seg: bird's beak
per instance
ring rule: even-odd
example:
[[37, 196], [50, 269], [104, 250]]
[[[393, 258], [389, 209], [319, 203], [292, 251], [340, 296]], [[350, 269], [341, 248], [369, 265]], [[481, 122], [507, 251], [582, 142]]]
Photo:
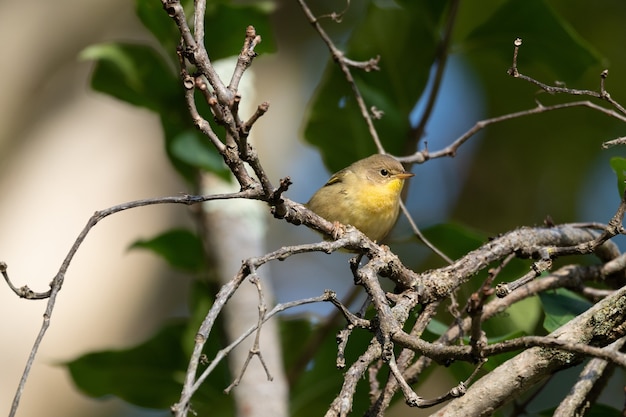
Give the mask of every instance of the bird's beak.
[[408, 172], [404, 172], [406, 173], [402, 173], [394, 174], [393, 177], [399, 179], [405, 180], [409, 178], [414, 176], [415, 174]]

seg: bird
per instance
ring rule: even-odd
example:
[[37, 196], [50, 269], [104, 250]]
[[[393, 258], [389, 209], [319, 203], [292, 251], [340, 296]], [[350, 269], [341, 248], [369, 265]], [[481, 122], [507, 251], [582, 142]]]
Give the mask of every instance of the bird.
[[400, 162], [391, 156], [384, 154], [375, 154], [358, 161], [332, 175], [325, 185], [318, 189], [305, 205], [309, 209], [325, 219], [336, 224], [351, 225], [360, 230], [372, 241], [381, 242], [394, 226], [398, 217], [402, 190], [405, 180], [415, 175], [406, 171]]

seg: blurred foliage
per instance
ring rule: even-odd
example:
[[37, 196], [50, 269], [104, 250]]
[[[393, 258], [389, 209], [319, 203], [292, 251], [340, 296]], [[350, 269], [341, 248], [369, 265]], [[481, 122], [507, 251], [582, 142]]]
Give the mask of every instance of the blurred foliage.
[[[398, 155], [405, 152], [410, 129], [409, 116], [426, 87], [430, 73], [438, 58], [439, 39], [449, 2], [422, 2], [399, 2], [402, 7], [388, 2], [371, 2], [369, 8], [351, 35], [346, 47], [346, 56], [358, 61], [365, 61], [380, 55], [380, 71], [366, 72], [352, 69], [353, 75], [366, 103], [384, 112], [384, 117], [374, 123], [387, 152]], [[503, 57], [511, 63], [513, 39], [520, 36], [535, 47], [526, 49], [541, 51], [537, 61], [565, 79], [576, 79], [588, 68], [599, 63], [599, 54], [585, 42], [541, 0], [530, 0], [521, 7], [519, 2], [511, 1], [503, 2], [485, 23], [477, 25], [456, 47], [470, 53], [477, 51]], [[310, 106], [304, 133], [307, 141], [319, 148], [330, 171], [335, 172], [355, 161], [377, 152], [351, 90], [337, 64], [330, 60], [324, 77]], [[490, 12], [481, 5], [481, 13]]]
[[550, 332], [554, 331], [591, 307], [591, 303], [585, 299], [569, 290], [560, 288], [552, 292], [544, 292], [539, 294], [540, 299], [545, 313], [545, 317], [543, 325], [546, 331]]
[[[434, 225], [422, 231], [424, 236], [436, 247], [441, 249], [448, 256], [452, 259], [457, 259], [473, 250], [477, 249], [484, 243], [487, 238], [485, 234], [460, 224], [452, 223]], [[417, 236], [412, 239], [418, 241]]]
[[98, 398], [108, 395], [115, 395], [130, 403], [145, 407], [166, 409], [177, 402], [187, 360], [180, 346], [180, 342], [184, 327], [184, 323], [169, 323], [163, 327], [149, 340], [135, 347], [125, 350], [90, 353], [76, 359], [67, 364], [71, 376], [79, 388], [87, 395]]
[[[79, 389], [87, 395], [97, 398], [114, 395], [132, 404], [147, 408], [169, 410], [179, 399], [195, 334], [208, 308], [214, 300], [214, 292], [198, 281], [194, 286], [191, 310], [196, 313], [192, 317], [168, 322], [151, 338], [138, 346], [123, 350], [109, 350], [86, 354], [66, 364], [73, 380]], [[231, 396], [224, 395], [223, 390], [232, 381], [227, 362], [223, 360], [208, 377], [203, 388], [194, 397], [193, 408], [200, 415], [234, 415], [234, 404]], [[213, 337], [205, 344], [204, 353], [210, 358], [214, 357], [223, 346], [221, 337]]]
[[[149, 45], [130, 44], [121, 42], [92, 45], [81, 52], [80, 59], [96, 61], [90, 85], [95, 90], [112, 96], [133, 105], [144, 107], [159, 114], [164, 131], [166, 152], [177, 171], [191, 184], [195, 184], [197, 169], [213, 172], [225, 178], [229, 176], [221, 157], [209, 141], [194, 128], [184, 98], [183, 91], [177, 77], [178, 65], [176, 50], [180, 37], [178, 30], [159, 3], [152, 0], [136, 0], [136, 11], [142, 22], [160, 43], [160, 49]], [[264, 54], [275, 51], [268, 15], [270, 10], [265, 3], [243, 6], [225, 2], [213, 2], [207, 7], [205, 36], [207, 40], [220, 39], [211, 46], [210, 57], [214, 61], [238, 54], [243, 44], [246, 27], [251, 24], [264, 34], [261, 50]], [[183, 1], [183, 5], [187, 11], [187, 16], [192, 16], [192, 1]], [[208, 115], [208, 107], [199, 100], [198, 108]], [[231, 28], [241, 28], [238, 33]], [[212, 118], [206, 117], [212, 123]]]
[[[290, 391], [290, 414], [299, 417], [315, 417], [323, 415], [329, 404], [333, 401], [343, 384], [343, 372], [337, 369], [336, 365], [337, 355], [337, 343], [334, 337], [328, 337], [324, 338], [315, 353], [315, 357], [301, 369], [299, 361], [307, 357], [306, 352], [311, 344], [319, 337], [319, 327], [312, 324], [310, 319], [305, 317], [281, 320], [281, 336], [283, 340], [284, 363], [287, 374], [294, 378]], [[359, 329], [350, 336], [350, 348], [346, 350], [345, 355], [347, 366], [355, 362], [360, 353], [366, 350], [371, 340], [371, 333]], [[367, 409], [369, 402], [368, 389], [363, 389], [367, 381], [362, 381], [356, 393], [353, 408], [354, 415], [362, 415]], [[342, 326], [336, 326], [331, 334], [336, 334]]]
[[[602, 140], [618, 135], [619, 123], [585, 109], [576, 109], [510, 121], [482, 132], [477, 156], [462, 179], [466, 185], [458, 200], [454, 216], [458, 223], [435, 226], [425, 234], [444, 252], [456, 258], [483, 244], [488, 233], [538, 221], [549, 213], [559, 222], [574, 219], [576, 190], [585, 177]], [[519, 70], [541, 80], [564, 80], [572, 87], [593, 89], [599, 82], [602, 60], [591, 44], [598, 45], [611, 24], [623, 27], [616, 1], [602, 9], [560, 1], [471, 0], [461, 3], [450, 47], [472, 68], [481, 87], [488, 117], [534, 107], [536, 99], [548, 104], [558, 98], [536, 93], [536, 88], [504, 74], [511, 62], [514, 38], [524, 38], [519, 59]], [[346, 27], [337, 43], [352, 60], [367, 60], [380, 55], [380, 71], [366, 72], [353, 69], [353, 76], [367, 104], [384, 112], [384, 117], [374, 123], [388, 153], [404, 154], [411, 125], [409, 117], [425, 90], [437, 59], [440, 39], [449, 11], [450, 1], [372, 0], [351, 5], [353, 26]], [[155, 0], [136, 0], [136, 13], [157, 41], [153, 44], [105, 43], [86, 48], [80, 57], [95, 61], [91, 84], [92, 89], [158, 113], [163, 126], [165, 149], [176, 171], [193, 185], [199, 169], [227, 176], [221, 157], [192, 125], [177, 75], [176, 48], [180, 38], [176, 27]], [[195, 332], [212, 303], [212, 289], [198, 282], [190, 294], [190, 318], [167, 324], [144, 344], [124, 350], [90, 353], [67, 364], [76, 385], [89, 396], [114, 395], [142, 407], [165, 409], [177, 400]], [[311, 102], [304, 124], [304, 138], [319, 149], [327, 166], [333, 171], [376, 151], [351, 90], [335, 62], [330, 60]], [[225, 0], [208, 3], [206, 47], [213, 61], [239, 53], [246, 25], [253, 24], [264, 39], [259, 54], [275, 52], [271, 23], [272, 3], [234, 4]], [[490, 337], [506, 338], [534, 332], [543, 317], [545, 329], [552, 330], [580, 312], [584, 305], [568, 293], [558, 292], [522, 302], [484, 324]], [[340, 388], [343, 374], [335, 369], [336, 345], [333, 338], [325, 339], [316, 355], [291, 383], [291, 414], [299, 416], [321, 416]], [[197, 274], [205, 265], [200, 240], [192, 232], [176, 230], [134, 243], [133, 248], [147, 249], [164, 258], [171, 266]], [[234, 415], [231, 397], [221, 394], [232, 378], [223, 363], [194, 398], [194, 408], [201, 415]], [[286, 369], [290, 370], [298, 361], [307, 342], [318, 337], [318, 326], [305, 319], [280, 320]], [[348, 366], [366, 346], [372, 335], [357, 331], [350, 339]], [[497, 280], [512, 280], [529, 267], [527, 262], [515, 260], [502, 271]], [[431, 323], [424, 338], [433, 340], [447, 328], [451, 318], [444, 314]], [[358, 387], [353, 414], [361, 414], [368, 403], [366, 387]], [[221, 347], [220, 327], [205, 348], [209, 359]], [[459, 381], [468, 377], [468, 364], [453, 364], [451, 371]], [[482, 276], [457, 295], [463, 300], [480, 286]], [[621, 185], [626, 168], [619, 160], [613, 164]], [[503, 362], [509, 354], [490, 359], [487, 370]], [[192, 1], [182, 2], [190, 17]], [[206, 105], [199, 110], [211, 120]], [[302, 14], [292, 16], [306, 25]]]
[[[587, 410], [585, 410], [585, 417], [623, 417], [622, 411], [604, 404], [594, 404]], [[552, 408], [539, 412], [537, 415], [541, 417], [553, 417], [556, 408]]]
[[[626, 91], [621, 85], [619, 75], [610, 71], [626, 64], [616, 44], [608, 40], [620, 38], [614, 31], [624, 17], [623, 3], [605, 2], [601, 8], [579, 2], [552, 1], [539, 2], [513, 2], [487, 1], [478, 8], [476, 0], [462, 4], [456, 37], [459, 53], [472, 68], [472, 74], [481, 82], [486, 118], [536, 107], [536, 100], [545, 105], [582, 99], [560, 95], [553, 96], [539, 91], [535, 85], [506, 76], [506, 69], [511, 66], [513, 51], [512, 42], [515, 37], [524, 37], [518, 60], [519, 71], [549, 84], [560, 82], [571, 88], [599, 90], [601, 70], [608, 68], [611, 75], [606, 84], [613, 98], [626, 97]], [[522, 225], [539, 224], [549, 214], [556, 223], [580, 221], [580, 190], [597, 188], [586, 183], [600, 163], [605, 168], [602, 172], [606, 175], [610, 170], [608, 163], [611, 154], [601, 149], [601, 142], [623, 135], [622, 123], [593, 111], [577, 108], [511, 120], [485, 129], [475, 141], [475, 156], [463, 177], [464, 185], [452, 215], [457, 220], [493, 234]], [[495, 36], [485, 47], [472, 43], [463, 43], [463, 37], [476, 37], [483, 32], [469, 22], [483, 20], [483, 27], [496, 27], [494, 16], [504, 18], [500, 12], [503, 8], [509, 11], [506, 20], [519, 19], [518, 23], [511, 23], [507, 41]], [[544, 9], [554, 15], [548, 19], [563, 27], [546, 33], [540, 27], [535, 35], [526, 32], [527, 27], [536, 27], [534, 22], [544, 20], [542, 16], [527, 17], [526, 4], [536, 10]], [[598, 50], [612, 61], [610, 66], [606, 58], [599, 58]], [[524, 33], [519, 33], [520, 23], [524, 24]], [[488, 36], [481, 34], [480, 39], [488, 40]]]
[[166, 259], [171, 266], [187, 272], [199, 274], [204, 268], [204, 258], [202, 242], [198, 236], [190, 231], [177, 229], [168, 231], [154, 238], [143, 240], [139, 240], [132, 244], [130, 249], [144, 249], [152, 251]]
[[613, 157], [610, 161], [611, 167], [615, 173], [617, 178], [617, 186], [620, 200], [624, 197], [626, 190], [626, 158], [618, 157]]
[[511, 62], [511, 46], [514, 39], [519, 38], [523, 39], [523, 53], [525, 57], [531, 50], [534, 60], [554, 73], [565, 79], [578, 80], [583, 73], [600, 62], [600, 54], [574, 31], [569, 24], [557, 15], [544, 0], [525, 0], [523, 8], [515, 1], [505, 2], [493, 12], [486, 22], [476, 27], [468, 36], [465, 43], [467, 52], [492, 50], [506, 52], [503, 56]]
[[[361, 21], [354, 29], [346, 46], [346, 55], [352, 60], [365, 61], [380, 55], [379, 71], [366, 72], [352, 69], [353, 77], [369, 109], [371, 105], [384, 113], [384, 117], [376, 122], [376, 127], [385, 147], [390, 153], [401, 154], [405, 146], [410, 128], [408, 116], [425, 88], [438, 44], [438, 23], [442, 18], [445, 2], [412, 2], [409, 8], [386, 4], [382, 7], [376, 2], [371, 2]], [[311, 104], [304, 133], [306, 140], [319, 148], [325, 162], [331, 171], [337, 171], [355, 161], [375, 153], [376, 149], [350, 86], [346, 83], [344, 75], [334, 61], [330, 60], [323, 79]]]

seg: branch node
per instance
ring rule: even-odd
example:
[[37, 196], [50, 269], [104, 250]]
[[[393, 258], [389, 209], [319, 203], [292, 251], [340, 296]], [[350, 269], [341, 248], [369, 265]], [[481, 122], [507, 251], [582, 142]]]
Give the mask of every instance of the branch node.
[[187, 90], [192, 90], [196, 84], [196, 79], [190, 75], [189, 74], [185, 74], [183, 78], [183, 87]]
[[373, 119], [378, 120], [383, 119], [381, 118], [385, 115], [384, 111], [379, 109], [375, 106], [371, 106], [370, 109], [371, 114]]
[[467, 392], [467, 388], [464, 383], [465, 382], [460, 382], [457, 386], [451, 389], [449, 393], [452, 397], [457, 398], [463, 396]]
[[508, 74], [516, 78], [520, 76], [517, 66], [517, 61], [519, 49], [522, 44], [522, 39], [518, 37], [514, 41], [514, 48], [513, 61], [512, 65], [507, 71]]
[[287, 209], [282, 198], [282, 194], [287, 191], [289, 187], [292, 183], [290, 177], [285, 177], [280, 180], [279, 187], [275, 189], [268, 198], [268, 204], [272, 207], [271, 211], [275, 218], [284, 218], [287, 213]]
[[500, 283], [496, 285], [495, 292], [496, 297], [500, 298], [504, 298], [506, 296], [511, 293], [511, 291], [508, 285], [508, 283]]

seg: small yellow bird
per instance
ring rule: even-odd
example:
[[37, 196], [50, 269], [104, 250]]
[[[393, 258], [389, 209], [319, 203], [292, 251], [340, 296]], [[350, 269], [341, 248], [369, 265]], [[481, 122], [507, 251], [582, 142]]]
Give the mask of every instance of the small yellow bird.
[[399, 212], [399, 205], [404, 181], [415, 174], [406, 172], [400, 162], [388, 155], [377, 154], [358, 161], [334, 174], [323, 187], [317, 191], [306, 205], [312, 211], [329, 221], [354, 226], [362, 232], [372, 240], [380, 242], [389, 232], [396, 222]]

